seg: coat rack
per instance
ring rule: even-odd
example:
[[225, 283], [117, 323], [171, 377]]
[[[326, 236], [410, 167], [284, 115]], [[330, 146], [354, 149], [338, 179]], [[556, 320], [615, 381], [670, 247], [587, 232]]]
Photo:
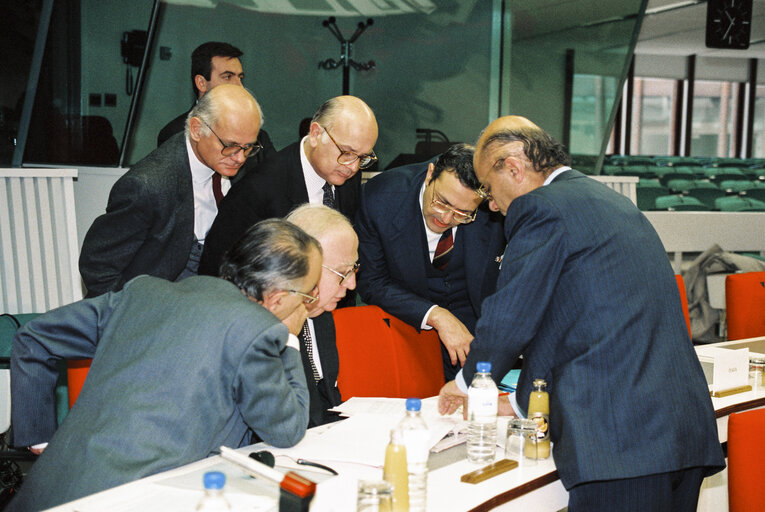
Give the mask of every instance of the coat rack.
[[369, 18], [364, 22], [359, 22], [355, 31], [349, 39], [345, 39], [337, 26], [335, 17], [331, 17], [321, 23], [323, 26], [328, 28], [341, 44], [341, 55], [339, 61], [333, 59], [329, 59], [319, 62], [318, 67], [329, 70], [334, 69], [342, 65], [343, 69], [343, 95], [349, 95], [349, 70], [351, 66], [358, 71], [366, 71], [375, 69], [375, 63], [372, 59], [366, 63], [360, 63], [351, 59], [351, 55], [352, 45], [365, 30], [373, 24], [373, 19]]

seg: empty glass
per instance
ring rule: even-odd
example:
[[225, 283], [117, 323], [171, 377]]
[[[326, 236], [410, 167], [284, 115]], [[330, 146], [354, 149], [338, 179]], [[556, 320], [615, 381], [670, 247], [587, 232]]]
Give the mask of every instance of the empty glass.
[[535, 421], [531, 419], [515, 418], [509, 421], [507, 433], [508, 434], [505, 452], [507, 458], [518, 461], [520, 468], [537, 464], [537, 425]]

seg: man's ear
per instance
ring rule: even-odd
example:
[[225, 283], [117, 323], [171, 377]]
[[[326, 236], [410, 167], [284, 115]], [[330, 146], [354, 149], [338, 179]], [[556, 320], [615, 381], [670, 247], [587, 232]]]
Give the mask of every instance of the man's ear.
[[200, 129], [201, 131], [202, 122], [199, 118], [195, 117], [191, 117], [189, 120], [189, 132], [191, 139], [195, 141], [195, 142], [199, 142], [201, 136]]
[[425, 182], [426, 186], [430, 184], [434, 170], [434, 163], [432, 162], [428, 164], [428, 169]]
[[281, 305], [283, 300], [289, 292], [282, 290], [272, 290], [263, 293], [263, 299], [257, 302], [261, 304], [265, 308], [273, 313], [277, 311]]
[[309, 143], [312, 147], [316, 147], [319, 142], [319, 138], [321, 137], [323, 129], [317, 122], [312, 122], [310, 125], [308, 134], [309, 138]]
[[203, 75], [197, 74], [194, 78], [194, 82], [197, 88], [198, 92], [198, 97], [200, 97], [207, 92], [208, 92], [207, 87], [207, 81]]

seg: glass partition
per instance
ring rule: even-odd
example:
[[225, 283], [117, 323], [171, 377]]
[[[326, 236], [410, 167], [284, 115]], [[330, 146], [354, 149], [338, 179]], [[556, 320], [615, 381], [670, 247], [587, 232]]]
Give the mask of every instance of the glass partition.
[[[512, 22], [511, 77], [509, 91], [509, 112], [525, 115], [539, 124], [561, 141], [568, 142], [570, 151], [575, 154], [598, 155], [604, 151], [610, 134], [616, 109], [643, 14], [641, 0], [599, 3], [597, 9], [582, 9], [582, 4], [553, 2], [549, 1], [512, 2]], [[570, 102], [570, 119], [567, 111]]]

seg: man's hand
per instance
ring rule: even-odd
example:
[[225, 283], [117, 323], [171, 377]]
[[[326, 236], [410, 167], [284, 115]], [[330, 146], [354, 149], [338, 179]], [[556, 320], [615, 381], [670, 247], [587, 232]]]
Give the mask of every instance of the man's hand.
[[474, 337], [459, 319], [446, 309], [437, 306], [430, 313], [427, 323], [437, 330], [439, 337], [446, 348], [450, 356], [452, 365], [456, 365], [459, 360], [460, 366], [464, 366], [465, 361], [468, 354], [470, 345]]
[[503, 416], [516, 417], [515, 412], [510, 402], [508, 394], [501, 394], [498, 398], [498, 416]]
[[291, 314], [282, 320], [282, 321], [288, 328], [290, 332], [298, 337], [308, 316], [308, 313], [304, 304], [300, 304]]
[[461, 405], [463, 408], [463, 418], [467, 420], [467, 395], [459, 389], [455, 381], [450, 381], [443, 386], [439, 392], [438, 407], [439, 413], [443, 415], [454, 413]]

